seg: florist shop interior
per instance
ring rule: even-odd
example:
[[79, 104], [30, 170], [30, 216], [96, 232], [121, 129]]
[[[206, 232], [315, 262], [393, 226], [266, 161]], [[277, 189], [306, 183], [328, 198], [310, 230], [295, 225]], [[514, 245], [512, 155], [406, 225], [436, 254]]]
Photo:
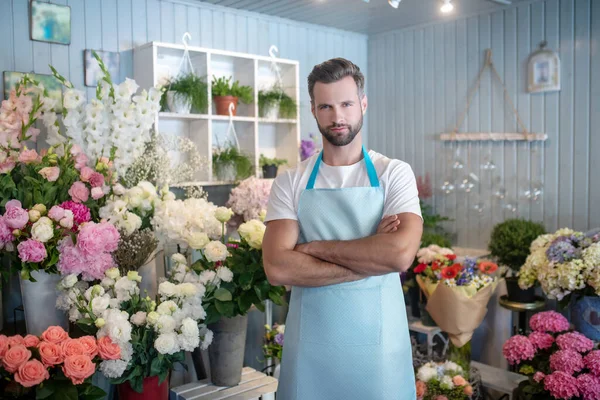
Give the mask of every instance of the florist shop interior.
[[600, 399], [600, 185], [593, 174], [600, 166], [600, 59], [600, 0], [0, 0], [0, 277], [0, 399], [174, 400], [209, 399], [317, 400]]

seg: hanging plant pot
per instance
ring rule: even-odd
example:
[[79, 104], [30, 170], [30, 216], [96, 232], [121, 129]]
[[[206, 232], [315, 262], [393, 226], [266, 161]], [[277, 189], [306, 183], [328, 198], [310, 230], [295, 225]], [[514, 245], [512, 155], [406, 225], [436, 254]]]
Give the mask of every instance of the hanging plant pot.
[[167, 91], [167, 104], [170, 111], [175, 113], [182, 114], [189, 114], [191, 110], [192, 103], [189, 97], [183, 94], [179, 93], [175, 91]]
[[268, 104], [261, 108], [259, 108], [259, 115], [262, 119], [263, 118], [271, 120], [275, 120], [279, 118], [279, 108], [280, 108], [278, 103], [274, 103], [272, 104]]
[[526, 290], [521, 289], [518, 284], [518, 278], [506, 278], [507, 291], [508, 295], [508, 300], [521, 303], [533, 303], [535, 300], [535, 289], [536, 288], [532, 287]]
[[215, 166], [214, 171], [217, 181], [221, 181], [230, 182], [235, 180], [237, 176], [236, 165], [231, 163], [226, 164]]
[[263, 178], [266, 179], [271, 179], [277, 177], [278, 167], [277, 165], [264, 165], [262, 168], [263, 174]]
[[234, 105], [232, 112], [233, 116], [237, 115], [237, 111], [238, 97], [230, 96], [215, 96], [213, 99], [215, 104], [216, 110], [216, 115], [229, 115], [229, 106], [232, 102]]

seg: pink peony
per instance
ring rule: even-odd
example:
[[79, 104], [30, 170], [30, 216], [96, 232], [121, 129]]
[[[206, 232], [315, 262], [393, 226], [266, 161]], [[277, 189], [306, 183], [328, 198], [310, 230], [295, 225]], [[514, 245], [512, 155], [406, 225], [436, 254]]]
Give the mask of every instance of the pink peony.
[[103, 197], [104, 197], [104, 192], [102, 188], [103, 187], [93, 187], [91, 191], [92, 198], [95, 200], [97, 200]]
[[561, 371], [572, 375], [572, 374], [581, 370], [584, 366], [583, 358], [579, 353], [574, 350], [559, 350], [550, 356], [550, 367], [552, 371]]
[[82, 252], [87, 255], [94, 255], [103, 252], [114, 252], [117, 248], [120, 237], [117, 229], [111, 224], [107, 222], [97, 223], [89, 223], [82, 226], [78, 235], [77, 245]]
[[9, 244], [13, 242], [14, 240], [13, 230], [7, 225], [3, 216], [0, 216], [0, 250], [5, 247]]
[[556, 342], [560, 349], [565, 350], [573, 350], [581, 353], [585, 353], [593, 349], [594, 346], [594, 342], [582, 334], [578, 332], [570, 332], [561, 335], [556, 338]]
[[86, 256], [86, 261], [83, 268], [82, 273], [82, 279], [88, 281], [99, 280], [104, 278], [106, 270], [116, 266], [113, 258], [111, 254], [107, 253], [100, 253], [93, 256]]
[[89, 181], [92, 187], [97, 187], [95, 188], [102, 187], [104, 184], [104, 177], [101, 173], [95, 172], [94, 172], [89, 179]]
[[534, 381], [538, 383], [544, 380], [544, 379], [546, 375], [543, 372], [539, 371], [538, 371], [534, 374], [533, 379]]
[[74, 226], [75, 230], [80, 224], [91, 221], [91, 215], [90, 211], [88, 207], [82, 204], [71, 201], [66, 201], [59, 206], [64, 209], [72, 211], [74, 218], [75, 225]]
[[536, 331], [545, 332], [561, 332], [568, 331], [570, 327], [567, 319], [561, 314], [555, 311], [547, 311], [534, 314], [531, 318], [529, 323], [532, 330]]
[[39, 173], [41, 175], [50, 182], [55, 182], [58, 178], [60, 174], [60, 170], [59, 167], [45, 167], [40, 170]]
[[564, 372], [558, 371], [544, 377], [544, 386], [545, 390], [549, 391], [552, 396], [557, 399], [570, 399], [579, 396], [579, 392], [576, 378]]
[[7, 226], [12, 229], [22, 229], [29, 221], [29, 215], [26, 209], [21, 208], [21, 203], [16, 200], [12, 200], [6, 203], [5, 208], [6, 212], [3, 216], [4, 221]]
[[57, 222], [61, 220], [64, 217], [65, 211], [62, 207], [57, 206], [53, 206], [48, 213], [48, 217]]
[[86, 267], [84, 255], [81, 252], [78, 247], [74, 245], [70, 236], [67, 236], [59, 242], [59, 253], [60, 251], [59, 260], [57, 266], [62, 275], [77, 274], [81, 273]]
[[543, 332], [533, 331], [528, 337], [532, 344], [538, 349], [546, 349], [551, 347], [554, 342], [554, 338], [551, 334]]
[[600, 350], [594, 350], [587, 355], [585, 356], [584, 361], [585, 367], [593, 374], [597, 377], [600, 377]]
[[74, 202], [79, 203], [86, 202], [89, 198], [89, 190], [83, 182], [79, 181], [74, 182], [68, 192]]
[[39, 156], [36, 150], [34, 149], [30, 149], [32, 150], [23, 150], [19, 155], [19, 159], [18, 157], [19, 162], [27, 164], [37, 162], [39, 161]]
[[503, 351], [504, 357], [508, 360], [510, 364], [514, 365], [526, 360], [531, 360], [535, 355], [535, 348], [529, 339], [525, 336], [519, 335], [515, 335], [507, 340], [503, 346]]
[[46, 259], [47, 255], [46, 249], [43, 243], [33, 239], [29, 239], [25, 241], [20, 243], [17, 247], [20, 259], [23, 262], [39, 263]]
[[88, 182], [89, 181], [91, 177], [95, 172], [92, 168], [85, 166], [87, 167], [83, 167], [80, 172], [80, 177], [81, 181], [86, 182]]
[[78, 170], [80, 170], [86, 166], [89, 160], [87, 156], [83, 153], [78, 153], [80, 154], [75, 155], [75, 168]]
[[580, 394], [583, 400], [600, 400], [600, 379], [594, 375], [588, 374], [582, 374], [577, 377], [577, 381]]

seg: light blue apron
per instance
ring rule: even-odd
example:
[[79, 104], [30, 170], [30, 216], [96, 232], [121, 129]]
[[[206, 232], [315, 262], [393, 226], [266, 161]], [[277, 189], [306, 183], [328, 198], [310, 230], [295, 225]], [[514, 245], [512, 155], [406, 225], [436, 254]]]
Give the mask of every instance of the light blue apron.
[[[411, 347], [405, 307], [399, 274], [392, 273], [357, 281], [315, 288], [293, 287], [286, 325], [285, 340], [277, 400], [414, 400], [416, 396]], [[363, 147], [363, 154], [371, 186], [333, 189], [315, 189], [314, 186], [323, 154], [318, 157], [305, 190], [301, 194], [298, 211], [301, 242], [321, 240], [354, 240], [374, 234], [382, 217], [384, 202], [384, 193], [369, 155]]]

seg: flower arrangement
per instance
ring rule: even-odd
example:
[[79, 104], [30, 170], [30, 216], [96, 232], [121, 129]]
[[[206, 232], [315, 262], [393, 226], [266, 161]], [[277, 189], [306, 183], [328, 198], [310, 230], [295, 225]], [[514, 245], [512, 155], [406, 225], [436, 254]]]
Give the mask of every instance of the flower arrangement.
[[470, 399], [473, 392], [473, 388], [465, 377], [463, 368], [457, 364], [451, 361], [437, 363], [433, 362], [426, 363], [418, 369], [416, 376], [416, 391], [418, 400], [459, 400]]
[[285, 325], [275, 323], [272, 327], [268, 325], [265, 325], [265, 335], [263, 341], [263, 353], [266, 358], [274, 358], [280, 362], [282, 358], [283, 345], [284, 343]]
[[226, 205], [232, 209], [235, 214], [241, 216], [245, 222], [255, 219], [264, 218], [273, 181], [265, 179], [259, 179], [255, 177], [250, 177], [240, 182], [240, 184], [231, 190], [230, 196]]
[[519, 285], [523, 290], [535, 285], [536, 281], [539, 281], [545, 294], [549, 297], [558, 299], [563, 305], [569, 303], [571, 295], [600, 295], [600, 239], [600, 234], [592, 232], [588, 235], [567, 228], [559, 230], [552, 234], [545, 234], [540, 236], [531, 243], [530, 254], [527, 258], [525, 264], [520, 270]]
[[108, 338], [98, 340], [92, 336], [85, 336], [78, 338], [70, 338], [68, 333], [58, 326], [50, 326], [40, 337], [29, 335], [23, 337], [19, 335], [11, 336], [0, 335], [0, 388], [3, 394], [2, 398], [19, 398], [23, 396], [32, 395], [39, 399], [46, 398], [68, 398], [89, 400], [102, 399], [107, 393], [91, 384], [91, 377], [96, 370], [96, 365], [115, 356], [111, 349], [114, 343]]
[[520, 383], [519, 389], [527, 399], [572, 399], [591, 400], [600, 398], [600, 350], [595, 349], [595, 343], [577, 331], [570, 331], [568, 319], [553, 310], [534, 314], [530, 320], [531, 332], [527, 335], [516, 335], [507, 340], [503, 346], [503, 354], [510, 364], [515, 366], [520, 373], [527, 375], [529, 379]]
[[59, 285], [61, 293], [57, 302], [57, 308], [68, 311], [70, 320], [77, 323], [80, 328], [96, 336], [99, 342], [111, 340], [111, 352], [113, 356], [100, 364], [100, 370], [115, 384], [129, 382], [134, 391], [141, 392], [144, 378], [158, 375], [161, 384], [165, 379], [175, 363], [184, 361], [184, 351], [192, 351], [199, 346], [207, 348], [213, 338], [211, 333], [202, 322], [207, 314], [201, 304], [206, 288], [199, 282], [186, 282], [180, 283], [174, 280], [163, 281], [159, 286], [159, 297], [157, 301], [141, 296], [138, 284], [142, 279], [136, 271], [129, 271], [126, 276], [121, 276], [117, 268], [111, 268], [105, 272], [105, 276], [99, 284], [91, 285], [73, 275], [66, 276]]
[[299, 148], [300, 153], [301, 161], [303, 161], [309, 158], [317, 152], [317, 141], [314, 134], [311, 133], [309, 136], [310, 138], [309, 140], [303, 139], [301, 141], [300, 150]]

